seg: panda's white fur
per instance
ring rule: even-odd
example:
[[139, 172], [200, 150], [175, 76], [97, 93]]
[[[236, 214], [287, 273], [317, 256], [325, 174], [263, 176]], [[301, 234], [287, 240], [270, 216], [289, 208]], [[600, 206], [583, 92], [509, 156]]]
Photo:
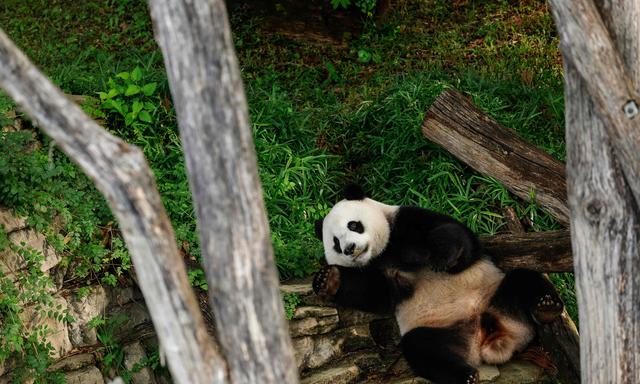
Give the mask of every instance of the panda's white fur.
[[[383, 251], [389, 240], [390, 232], [390, 224], [399, 207], [384, 204], [368, 198], [361, 200], [342, 200], [335, 205], [324, 219], [322, 231], [322, 236], [326, 259], [328, 263], [348, 267], [364, 266]], [[342, 245], [355, 244], [355, 250], [352, 257], [335, 251], [333, 240], [335, 236]], [[351, 221], [360, 221], [364, 226], [364, 233], [358, 233], [348, 229], [347, 224]]]
[[[437, 328], [448, 327], [458, 322], [468, 320], [480, 315], [488, 307], [490, 298], [494, 295], [504, 275], [493, 263], [481, 259], [468, 269], [456, 274], [423, 270], [410, 277], [413, 281], [414, 293], [411, 298], [403, 301], [396, 307], [396, 317], [401, 335], [412, 329], [423, 326]], [[405, 272], [405, 279], [409, 278]]]

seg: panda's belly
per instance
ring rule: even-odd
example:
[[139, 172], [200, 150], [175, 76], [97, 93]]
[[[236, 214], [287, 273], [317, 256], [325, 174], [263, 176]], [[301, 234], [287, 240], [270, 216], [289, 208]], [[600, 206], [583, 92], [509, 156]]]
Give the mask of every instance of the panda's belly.
[[480, 260], [467, 269], [457, 274], [440, 273], [431, 271], [421, 271], [415, 277], [414, 293], [410, 298], [403, 301], [396, 307], [396, 318], [401, 335], [417, 327], [429, 327], [440, 328], [449, 326], [461, 321], [467, 321], [476, 317], [486, 310], [504, 275], [493, 263], [485, 260]]

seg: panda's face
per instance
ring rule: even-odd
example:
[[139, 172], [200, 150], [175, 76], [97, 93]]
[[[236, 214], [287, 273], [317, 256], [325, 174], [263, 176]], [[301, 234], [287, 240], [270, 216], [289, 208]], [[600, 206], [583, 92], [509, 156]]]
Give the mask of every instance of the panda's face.
[[322, 222], [322, 239], [327, 263], [349, 267], [364, 266], [383, 251], [389, 241], [390, 227], [388, 215], [391, 207], [367, 198], [360, 200], [343, 200], [336, 204]]

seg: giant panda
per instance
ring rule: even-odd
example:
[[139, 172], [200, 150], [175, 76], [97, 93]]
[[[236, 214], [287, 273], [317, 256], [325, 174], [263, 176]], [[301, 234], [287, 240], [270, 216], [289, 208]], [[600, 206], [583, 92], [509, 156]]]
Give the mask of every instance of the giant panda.
[[322, 240], [327, 265], [314, 275], [313, 288], [315, 292], [339, 305], [377, 313], [394, 313], [401, 335], [400, 346], [404, 356], [415, 374], [436, 383], [459, 383], [470, 384], [479, 382], [477, 367], [480, 363], [497, 364], [506, 362], [517, 352], [525, 348], [535, 335], [535, 323], [550, 322], [562, 313], [563, 303], [552, 284], [540, 273], [522, 269], [503, 272], [482, 251], [477, 237], [463, 224], [450, 217], [418, 207], [388, 205], [366, 197], [361, 187], [351, 184], [344, 190], [344, 199], [336, 204], [324, 218], [316, 222], [316, 235]]

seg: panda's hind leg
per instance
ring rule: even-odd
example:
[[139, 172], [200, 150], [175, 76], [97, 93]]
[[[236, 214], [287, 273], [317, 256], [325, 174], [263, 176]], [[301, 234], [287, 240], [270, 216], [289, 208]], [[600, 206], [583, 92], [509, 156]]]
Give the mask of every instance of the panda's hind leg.
[[523, 269], [516, 269], [507, 273], [497, 290], [491, 302], [491, 306], [506, 314], [518, 317], [530, 315], [537, 323], [547, 323], [553, 321], [562, 313], [564, 306], [563, 302], [552, 283], [539, 272]]
[[403, 335], [400, 345], [405, 358], [415, 374], [429, 380], [434, 383], [469, 384], [479, 384], [479, 377], [478, 370], [467, 362], [464, 357], [468, 352], [468, 339], [465, 332], [458, 328], [434, 328], [420, 327], [412, 330]]

